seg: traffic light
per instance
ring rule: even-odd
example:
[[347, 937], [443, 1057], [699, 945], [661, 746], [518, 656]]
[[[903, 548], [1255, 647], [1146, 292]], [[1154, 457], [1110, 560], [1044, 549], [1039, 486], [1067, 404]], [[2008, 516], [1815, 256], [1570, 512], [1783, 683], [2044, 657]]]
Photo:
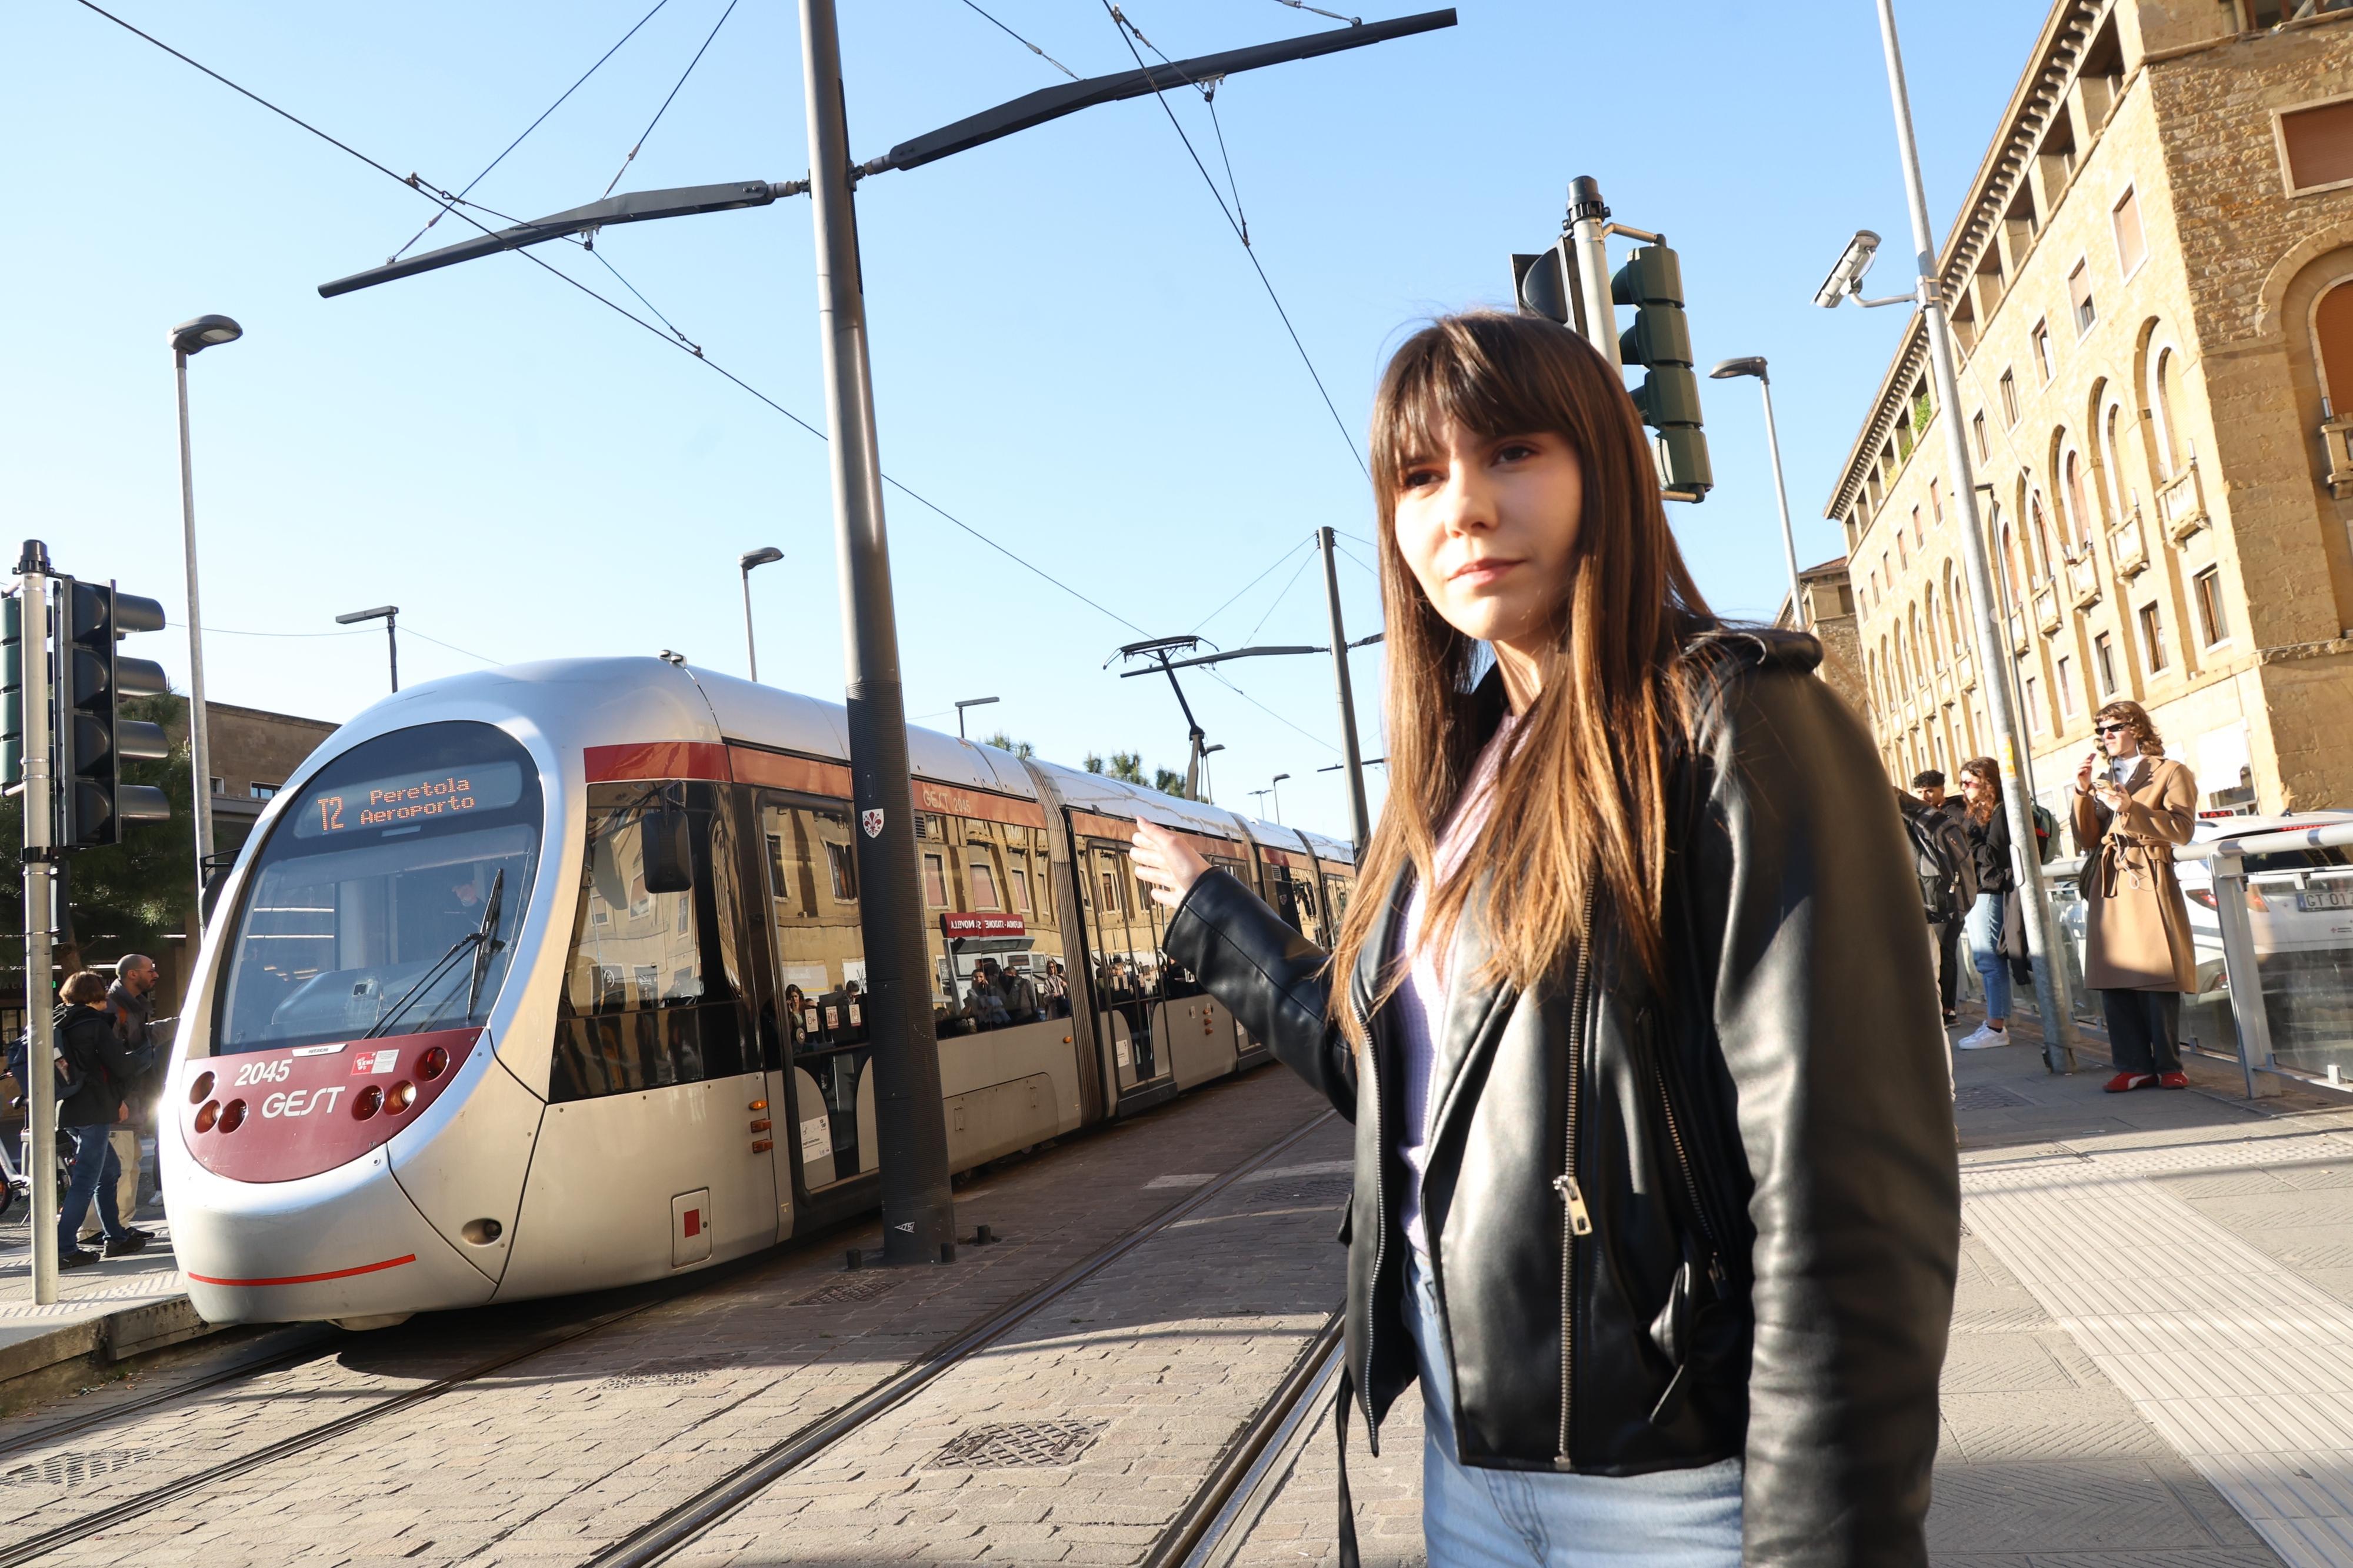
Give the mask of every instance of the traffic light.
[[153, 661], [121, 655], [115, 645], [127, 635], [163, 629], [165, 615], [158, 601], [119, 592], [114, 586], [58, 578], [63, 647], [60, 661], [60, 798], [64, 814], [58, 843], [71, 849], [121, 843], [125, 824], [168, 819], [169, 804], [162, 789], [123, 782], [121, 764], [133, 759], [159, 759], [168, 755], [167, 741], [160, 725], [122, 717], [120, 710], [124, 699], [164, 694], [168, 689], [164, 668]]
[[[22, 600], [12, 595], [0, 603], [0, 787], [14, 788], [22, 784], [24, 775], [26, 642], [24, 637]], [[36, 638], [34, 657], [42, 657], [46, 650], [46, 639]]]
[[1663, 491], [1670, 499], [1698, 502], [1713, 486], [1693, 357], [1677, 254], [1662, 244], [1639, 246], [1611, 280], [1612, 301], [1636, 307], [1635, 323], [1620, 339], [1620, 358], [1627, 366], [1641, 365], [1649, 374], [1631, 395], [1644, 422], [1659, 432], [1656, 445]]
[[1521, 314], [1539, 315], [1576, 331], [1583, 331], [1583, 304], [1573, 283], [1577, 272], [1570, 240], [1567, 237], [1546, 250], [1534, 255], [1514, 252], [1512, 258], [1514, 283], [1514, 298]]

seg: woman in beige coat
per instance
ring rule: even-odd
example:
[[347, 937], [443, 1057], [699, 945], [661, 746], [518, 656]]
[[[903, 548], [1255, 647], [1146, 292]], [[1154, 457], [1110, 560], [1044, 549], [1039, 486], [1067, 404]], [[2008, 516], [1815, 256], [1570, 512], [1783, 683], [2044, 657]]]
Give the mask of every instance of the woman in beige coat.
[[2126, 700], [2103, 706], [2094, 721], [2098, 744], [2077, 772], [2073, 817], [2075, 837], [2085, 857], [2082, 885], [2086, 914], [2084, 983], [2101, 994], [2116, 1072], [2105, 1087], [2111, 1093], [2149, 1087], [2187, 1088], [2177, 1040], [2181, 994], [2195, 991], [2196, 965], [2186, 905], [2173, 866], [2173, 847], [2189, 843], [2196, 820], [2196, 779], [2185, 765], [2164, 758], [2161, 740], [2141, 705]]

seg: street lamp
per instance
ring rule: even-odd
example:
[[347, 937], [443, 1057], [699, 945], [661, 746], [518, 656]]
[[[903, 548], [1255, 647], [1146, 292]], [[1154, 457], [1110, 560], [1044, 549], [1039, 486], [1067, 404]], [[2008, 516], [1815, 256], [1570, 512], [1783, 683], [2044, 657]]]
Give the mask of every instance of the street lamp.
[[1793, 623], [1800, 631], [1808, 627], [1807, 609], [1803, 594], [1771, 400], [1767, 362], [1763, 355], [1725, 360], [1715, 366], [1710, 374], [1713, 380], [1753, 375], [1759, 383], [1764, 406], [1769, 455], [1775, 483], [1787, 568], [1789, 579]]
[[1247, 792], [1254, 800], [1261, 803], [1259, 809], [1263, 810], [1263, 800], [1271, 792], [1265, 789], [1260, 789]]
[[[2006, 630], [1997, 629], [1993, 585], [1967, 439], [1960, 420], [1957, 366], [1891, 0], [1876, 1], [1917, 268], [1915, 302], [1924, 318], [1961, 531], [1961, 553], [1976, 615], [1982, 690], [2000, 749], [2014, 863], [2021, 878], [2025, 931], [2043, 1031], [2046, 1068], [2056, 1073], [2073, 1069], [2073, 1027], [2062, 977], [2057, 973], [2050, 907], [2044, 899], [2031, 800], [2022, 765], [2030, 754], [2008, 679], [1997, 679], [2006, 663]], [[1832, 309], [1846, 293], [1860, 297], [1861, 280], [1878, 237], [1859, 232], [1815, 300]]]
[[391, 691], [398, 692], [396, 635], [396, 618], [399, 606], [387, 605], [336, 616], [336, 624], [347, 626], [361, 624], [371, 620], [383, 619], [386, 624]]
[[1280, 825], [1282, 821], [1280, 811], [1279, 784], [1293, 776], [1286, 773], [1274, 775], [1271, 782], [1269, 793], [1272, 795], [1274, 814], [1274, 820]]
[[972, 707], [995, 704], [999, 701], [999, 697], [990, 696], [977, 699], [959, 700], [955, 702], [958, 721], [960, 741], [965, 739], [965, 710]]
[[193, 487], [187, 371], [188, 359], [205, 349], [236, 341], [243, 335], [240, 324], [227, 316], [207, 313], [173, 328], [169, 340], [175, 365], [190, 660], [190, 745], [195, 802], [196, 872], [195, 937], [201, 940], [204, 917], [203, 900], [214, 841], [209, 767], [208, 729], [203, 676], [199, 587]]
[[758, 566], [780, 561], [784, 558], [783, 552], [776, 547], [764, 547], [744, 553], [739, 558], [739, 569], [742, 580], [749, 679], [754, 682], [758, 680], [751, 602], [749, 596], [748, 579], [750, 571]]

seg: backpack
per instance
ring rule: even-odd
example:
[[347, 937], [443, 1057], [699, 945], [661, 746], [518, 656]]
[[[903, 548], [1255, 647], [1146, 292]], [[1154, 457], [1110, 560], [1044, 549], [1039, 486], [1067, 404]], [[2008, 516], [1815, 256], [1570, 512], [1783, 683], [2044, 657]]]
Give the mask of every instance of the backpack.
[[[30, 1079], [27, 1073], [27, 1061], [30, 1047], [30, 1033], [28, 1026], [7, 1042], [5, 1052], [5, 1064], [8, 1076], [15, 1079], [23, 1094], [29, 1096]], [[67, 1058], [61, 1058], [57, 1064], [58, 1084], [55, 1102], [61, 1104], [81, 1089], [85, 1074]], [[72, 1005], [60, 1003], [54, 1009], [52, 1022], [52, 1047], [58, 1033], [75, 1010]]]
[[1915, 857], [1915, 868], [1926, 921], [1933, 924], [1950, 921], [1957, 914], [1957, 886], [1968, 861], [1965, 837], [1948, 814], [1927, 808], [1905, 808], [1901, 814]]
[[2061, 847], [2056, 816], [2039, 802], [2031, 805], [2038, 843], [2040, 863], [2048, 863], [2057, 858]]

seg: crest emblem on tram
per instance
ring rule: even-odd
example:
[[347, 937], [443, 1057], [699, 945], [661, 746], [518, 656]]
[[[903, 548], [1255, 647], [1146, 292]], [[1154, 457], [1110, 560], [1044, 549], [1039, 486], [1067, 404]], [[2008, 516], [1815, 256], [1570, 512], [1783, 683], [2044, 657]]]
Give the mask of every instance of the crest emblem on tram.
[[885, 814], [883, 808], [870, 808], [861, 813], [860, 820], [863, 830], [869, 838], [877, 838], [884, 826]]

